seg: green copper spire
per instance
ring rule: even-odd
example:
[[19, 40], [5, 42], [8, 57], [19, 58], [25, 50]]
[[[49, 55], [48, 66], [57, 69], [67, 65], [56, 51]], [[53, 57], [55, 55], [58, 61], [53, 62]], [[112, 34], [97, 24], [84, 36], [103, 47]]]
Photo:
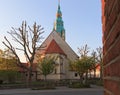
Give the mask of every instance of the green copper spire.
[[65, 31], [63, 23], [64, 23], [62, 19], [62, 13], [60, 9], [60, 3], [59, 1], [58, 8], [56, 15], [56, 20], [54, 26], [53, 30], [54, 29], [57, 33], [58, 31], [58, 33], [65, 41]]

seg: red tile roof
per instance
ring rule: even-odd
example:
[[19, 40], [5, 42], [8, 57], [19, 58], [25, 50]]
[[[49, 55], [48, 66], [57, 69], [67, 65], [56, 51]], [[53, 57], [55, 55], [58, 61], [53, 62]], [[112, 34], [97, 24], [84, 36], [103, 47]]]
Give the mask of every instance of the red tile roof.
[[54, 39], [50, 42], [50, 43], [46, 50], [45, 49], [45, 54], [57, 53], [62, 54], [66, 56], [66, 54], [64, 52], [59, 46]]
[[[32, 71], [37, 71], [37, 64], [35, 62], [32, 67]], [[19, 67], [19, 71], [22, 72], [26, 72], [27, 70], [25, 68]], [[22, 63], [23, 66], [29, 67], [29, 64], [27, 63]]]

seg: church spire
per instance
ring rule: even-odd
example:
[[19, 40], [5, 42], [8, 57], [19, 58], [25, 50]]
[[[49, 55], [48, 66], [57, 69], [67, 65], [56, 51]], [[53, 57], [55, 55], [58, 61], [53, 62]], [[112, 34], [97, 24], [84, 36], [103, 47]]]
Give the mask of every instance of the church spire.
[[58, 34], [63, 38], [61, 39], [65, 40], [65, 31], [63, 23], [64, 23], [62, 19], [62, 13], [60, 7], [60, 0], [57, 2], [59, 2], [58, 5], [58, 7], [56, 15], [56, 20], [54, 25], [54, 29], [57, 33], [58, 31]]
[[58, 5], [60, 5], [60, 0], [58, 0]]

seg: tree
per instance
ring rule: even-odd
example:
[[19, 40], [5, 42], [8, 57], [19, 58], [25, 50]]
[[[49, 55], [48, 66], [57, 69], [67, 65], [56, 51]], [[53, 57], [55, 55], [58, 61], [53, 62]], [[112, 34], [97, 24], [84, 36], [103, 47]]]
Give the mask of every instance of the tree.
[[12, 55], [9, 51], [8, 53], [9, 50], [4, 50], [6, 51], [2, 51], [0, 58], [1, 58], [0, 65], [0, 79], [6, 80], [6, 81], [10, 82], [14, 82], [17, 74], [18, 72], [18, 67], [15, 63], [17, 62], [16, 58], [13, 56]]
[[96, 62], [97, 64], [96, 57], [97, 55], [95, 51], [93, 50], [92, 54], [91, 55], [93, 58], [94, 64], [93, 65], [94, 77], [95, 79], [96, 77]]
[[43, 74], [45, 78], [46, 81], [46, 79], [48, 74], [50, 74], [54, 71], [55, 65], [54, 59], [52, 58], [43, 58], [38, 64], [38, 69], [40, 69], [41, 74]]
[[[78, 51], [80, 55], [80, 59], [85, 59], [85, 61], [88, 56], [89, 50], [90, 49], [87, 44], [86, 45], [81, 47], [82, 48], [78, 48]], [[88, 71], [86, 71], [86, 80], [88, 76]]]
[[[78, 62], [75, 62], [76, 65], [72, 65], [76, 67], [73, 67], [78, 69], [76, 70], [79, 74], [81, 79], [82, 77], [83, 79], [83, 75], [86, 74], [85, 78], [87, 81], [88, 75], [88, 71], [90, 73], [94, 66], [94, 60], [92, 56], [88, 56], [89, 51], [90, 53], [89, 49], [90, 49], [86, 43], [86, 45], [81, 47], [82, 48], [78, 48], [78, 51], [80, 55], [79, 60], [76, 61]], [[73, 63], [73, 64], [74, 64], [75, 63]]]
[[[38, 26], [35, 22], [33, 25], [33, 27], [28, 26], [26, 22], [24, 20], [22, 23], [22, 26], [18, 28], [13, 28], [12, 26], [12, 30], [9, 32], [8, 32], [12, 37], [14, 41], [18, 44], [18, 45], [17, 49], [7, 38], [8, 37], [4, 37], [6, 42], [3, 42], [4, 45], [9, 49], [10, 49], [17, 59], [17, 64], [16, 62], [17, 66], [18, 66], [25, 69], [29, 72], [28, 76], [28, 80], [31, 81], [32, 71], [33, 63], [35, 55], [36, 50], [37, 50], [40, 43], [43, 38], [41, 35], [43, 33], [44, 33], [43, 29], [39, 24]], [[22, 51], [24, 53], [29, 64], [29, 67], [26, 67], [25, 64], [24, 66], [20, 60], [19, 54], [17, 52], [18, 50]], [[20, 47], [22, 48], [19, 48]]]
[[0, 49], [0, 64], [2, 61], [3, 51]]
[[[96, 48], [96, 51], [94, 51], [93, 50], [92, 55], [94, 59], [94, 62], [100, 64], [100, 79], [102, 79], [103, 67], [103, 52], [101, 47]], [[94, 68], [94, 73], [96, 69], [96, 65]]]
[[3, 51], [2, 52], [0, 55], [0, 60], [1, 58], [0, 65], [0, 70], [9, 70], [7, 69], [12, 70], [18, 70], [18, 68], [16, 64], [14, 63], [17, 63], [17, 59], [15, 57], [10, 51], [11, 50], [7, 49]]
[[97, 61], [100, 65], [100, 79], [102, 79], [103, 73], [103, 51], [101, 47], [99, 47], [95, 50], [97, 50], [96, 54], [97, 53], [96, 61], [97, 59]]
[[77, 72], [79, 76], [81, 81], [80, 82], [84, 81], [83, 80], [83, 76], [85, 72], [84, 65], [82, 61], [81, 60], [77, 60], [73, 62], [70, 62], [70, 66], [69, 64], [70, 68], [70, 70], [73, 71]]
[[82, 58], [75, 61], [76, 62], [71, 62], [70, 65], [70, 69], [78, 73], [78, 74], [82, 83], [84, 76], [85, 72], [86, 74], [85, 80], [87, 81], [87, 76], [89, 69], [90, 71], [92, 67], [93, 69], [93, 58], [91, 57], [82, 57]]
[[16, 66], [15, 62], [16, 64], [16, 60], [14, 59], [4, 59], [3, 57], [2, 62], [0, 65], [0, 75], [1, 79], [6, 80], [9, 82], [14, 82], [16, 80], [18, 72], [18, 66]]
[[80, 58], [87, 56], [88, 56], [89, 50], [89, 48], [87, 44], [86, 45], [80, 48], [78, 48], [78, 51], [80, 55]]

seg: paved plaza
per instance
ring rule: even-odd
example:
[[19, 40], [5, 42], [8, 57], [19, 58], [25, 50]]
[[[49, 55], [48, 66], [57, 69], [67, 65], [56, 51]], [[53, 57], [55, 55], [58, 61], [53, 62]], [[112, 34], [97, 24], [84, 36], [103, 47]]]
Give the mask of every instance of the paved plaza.
[[75, 89], [64, 87], [59, 87], [53, 90], [38, 90], [24, 89], [12, 89], [4, 90], [0, 90], [0, 95], [103, 95], [103, 88], [101, 87], [95, 87], [83, 89]]

